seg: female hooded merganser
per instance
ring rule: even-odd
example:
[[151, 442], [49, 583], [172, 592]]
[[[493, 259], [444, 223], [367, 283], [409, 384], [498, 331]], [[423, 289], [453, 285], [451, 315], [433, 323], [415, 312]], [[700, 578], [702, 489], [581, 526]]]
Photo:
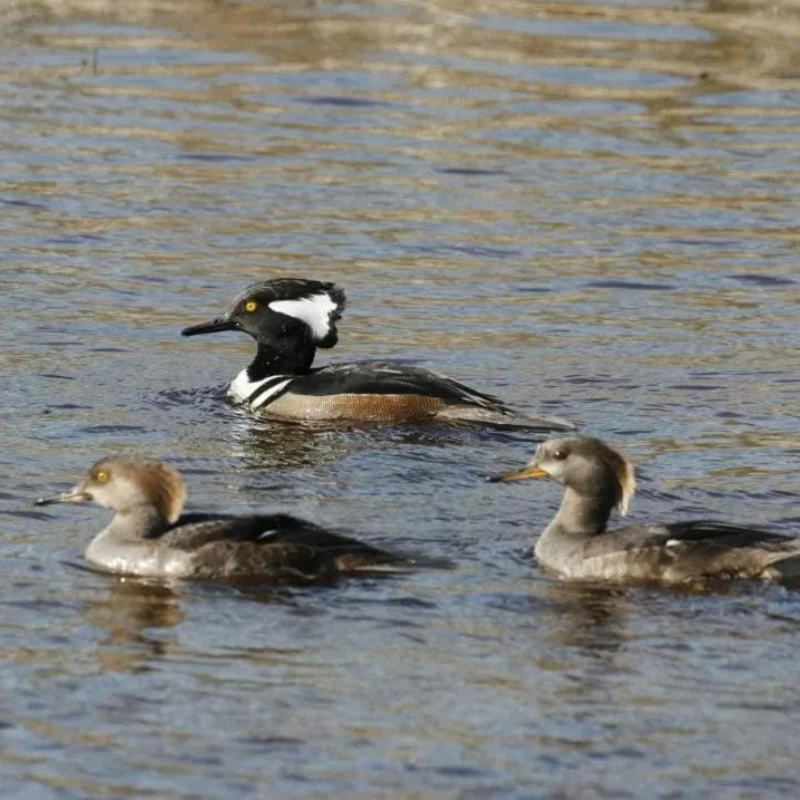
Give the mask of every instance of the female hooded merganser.
[[552, 478], [565, 486], [564, 498], [558, 512], [536, 543], [535, 554], [540, 564], [563, 579], [681, 583], [709, 579], [748, 579], [778, 580], [800, 577], [800, 540], [746, 527], [710, 521], [695, 521], [643, 524], [610, 531], [605, 530], [612, 510], [616, 506], [624, 516], [635, 489], [634, 471], [630, 462], [602, 441], [584, 435], [550, 439], [538, 447], [534, 458], [526, 468], [489, 478], [498, 481]]
[[332, 348], [338, 341], [336, 323], [341, 317], [346, 302], [344, 291], [334, 284], [302, 279], [275, 279], [252, 284], [233, 299], [223, 317], [184, 329], [181, 335], [190, 336], [230, 330], [244, 331], [257, 341], [257, 355], [250, 365], [239, 373], [228, 389], [229, 398], [256, 411], [287, 420], [332, 420], [407, 421], [433, 418], [541, 428], [551, 430], [575, 429], [575, 425], [555, 417], [528, 417], [514, 412], [496, 397], [479, 392], [449, 378], [424, 369], [383, 362], [340, 364], [311, 369], [317, 347]]
[[408, 569], [413, 563], [350, 538], [329, 532], [314, 524], [285, 514], [245, 516], [206, 514], [181, 515], [187, 493], [179, 473], [169, 465], [149, 460], [103, 459], [94, 464], [80, 483], [65, 494], [38, 500], [37, 504], [94, 502], [117, 512], [110, 524], [93, 539], [86, 551], [86, 557], [93, 565], [110, 572], [148, 577], [215, 580], [254, 580], [278, 583], [329, 581], [344, 573], [379, 572]]

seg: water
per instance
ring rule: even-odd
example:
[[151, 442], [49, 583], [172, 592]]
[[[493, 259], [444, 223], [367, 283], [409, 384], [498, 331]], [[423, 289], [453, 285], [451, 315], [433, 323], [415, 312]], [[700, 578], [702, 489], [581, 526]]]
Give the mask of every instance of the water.
[[[798, 795], [800, 595], [782, 587], [754, 585], [703, 593], [647, 589], [595, 591], [561, 585], [536, 572], [528, 549], [560, 499], [556, 485], [488, 485], [484, 475], [523, 464], [534, 445], [524, 433], [436, 427], [307, 429], [258, 421], [224, 403], [222, 389], [249, 358], [253, 345], [234, 334], [181, 341], [180, 328], [221, 313], [231, 296], [256, 279], [295, 275], [338, 281], [350, 296], [339, 346], [319, 359], [398, 358], [446, 372], [527, 410], [561, 414], [619, 445], [641, 467], [631, 520], [713, 516], [797, 533], [799, 323], [797, 154], [800, 143], [800, 15], [794, 2], [587, 2], [274, 3], [185, 0], [120, 4], [96, 0], [6, 0], [0, 11], [0, 184], [2, 397], [0, 767], [3, 798], [159, 797], [404, 798], [786, 797]], [[83, 548], [106, 517], [98, 508], [33, 509], [33, 498], [69, 485], [100, 455], [133, 452], [169, 460], [186, 473], [192, 510], [288, 510], [378, 543], [450, 558], [456, 569], [292, 591], [250, 591], [195, 585], [172, 589], [112, 579], [81, 569]]]

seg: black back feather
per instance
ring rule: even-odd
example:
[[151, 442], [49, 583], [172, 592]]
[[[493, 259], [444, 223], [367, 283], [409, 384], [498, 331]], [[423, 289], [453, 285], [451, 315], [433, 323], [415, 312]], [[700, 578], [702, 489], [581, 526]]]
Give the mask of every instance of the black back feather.
[[297, 394], [321, 396], [341, 394], [410, 394], [436, 397], [451, 405], [471, 405], [505, 414], [512, 414], [508, 406], [495, 396], [478, 391], [450, 378], [423, 368], [395, 364], [390, 362], [356, 362], [351, 364], [331, 365], [313, 371], [307, 376], [300, 376], [292, 382], [291, 391]]

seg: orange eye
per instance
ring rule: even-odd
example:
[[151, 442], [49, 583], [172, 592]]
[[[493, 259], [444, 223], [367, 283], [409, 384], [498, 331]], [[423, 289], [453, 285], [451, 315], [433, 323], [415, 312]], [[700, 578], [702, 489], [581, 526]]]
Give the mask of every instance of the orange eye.
[[246, 302], [244, 307], [246, 312], [251, 313], [255, 311], [258, 307], [257, 301], [252, 300]]
[[93, 478], [95, 482], [103, 484], [109, 481], [110, 477], [110, 473], [104, 470], [100, 470], [94, 474]]

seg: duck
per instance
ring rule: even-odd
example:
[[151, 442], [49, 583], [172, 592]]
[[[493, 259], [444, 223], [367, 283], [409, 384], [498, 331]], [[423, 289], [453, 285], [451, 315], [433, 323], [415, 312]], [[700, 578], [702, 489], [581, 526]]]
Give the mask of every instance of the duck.
[[344, 290], [333, 283], [291, 277], [254, 282], [234, 297], [223, 316], [182, 329], [182, 336], [191, 337], [225, 331], [240, 331], [254, 338], [258, 347], [253, 361], [236, 376], [227, 389], [228, 399], [264, 416], [285, 421], [339, 421], [410, 422], [430, 419], [526, 427], [552, 431], [576, 429], [574, 424], [558, 417], [544, 416], [531, 417], [514, 411], [500, 399], [427, 369], [385, 361], [338, 363], [312, 368], [317, 348], [333, 348], [338, 342], [337, 324], [347, 304]]
[[564, 486], [563, 500], [556, 515], [537, 540], [534, 551], [538, 563], [547, 571], [564, 580], [625, 583], [630, 582], [685, 584], [718, 580], [751, 579], [773, 581], [789, 580], [800, 576], [800, 538], [792, 538], [752, 527], [709, 520], [696, 520], [648, 523], [608, 530], [609, 519], [614, 509], [625, 516], [636, 487], [634, 467], [622, 454], [601, 440], [586, 435], [573, 435], [553, 438], [538, 445], [532, 462], [522, 469], [491, 476], [488, 480], [503, 482], [550, 478]]
[[36, 505], [93, 503], [116, 512], [109, 525], [93, 538], [84, 555], [92, 567], [104, 572], [147, 578], [216, 581], [254, 580], [274, 584], [330, 582], [348, 574], [405, 571], [415, 566], [412, 559], [401, 557], [285, 513], [249, 515], [183, 513], [187, 492], [178, 470], [162, 462], [148, 459], [106, 458], [97, 461], [74, 488], [64, 493], [36, 500]]

